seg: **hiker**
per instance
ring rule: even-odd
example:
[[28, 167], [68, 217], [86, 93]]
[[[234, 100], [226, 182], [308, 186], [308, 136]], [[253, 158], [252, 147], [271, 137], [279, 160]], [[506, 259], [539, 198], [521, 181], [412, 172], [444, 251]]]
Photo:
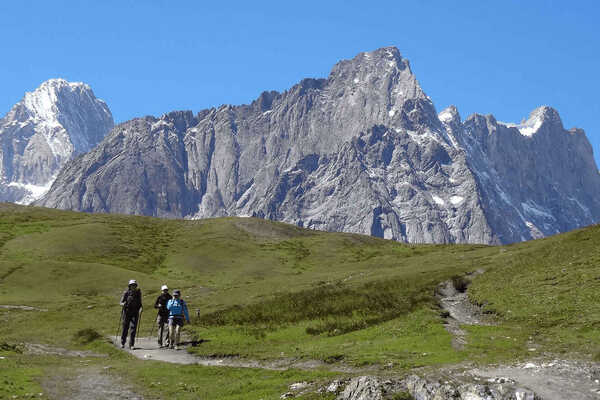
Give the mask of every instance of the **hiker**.
[[159, 347], [163, 348], [163, 332], [166, 326], [166, 340], [167, 346], [169, 343], [169, 329], [168, 327], [169, 311], [167, 308], [167, 304], [172, 298], [167, 285], [162, 285], [161, 288], [162, 293], [158, 296], [155, 302], [154, 308], [158, 310], [156, 322], [158, 326], [157, 330], [158, 336], [158, 343]]
[[180, 298], [181, 294], [180, 290], [174, 290], [172, 299], [168, 301], [167, 308], [169, 311], [169, 348], [173, 349], [175, 344], [177, 349], [179, 349], [180, 337], [180, 331], [184, 324], [184, 316], [187, 323], [190, 322], [187, 305], [184, 300]]
[[123, 294], [120, 303], [122, 307], [122, 325], [121, 348], [125, 347], [128, 331], [130, 331], [129, 350], [134, 347], [136, 331], [139, 321], [139, 316], [143, 309], [142, 304], [142, 296], [141, 291], [138, 287], [136, 280], [133, 279], [128, 282], [128, 289]]

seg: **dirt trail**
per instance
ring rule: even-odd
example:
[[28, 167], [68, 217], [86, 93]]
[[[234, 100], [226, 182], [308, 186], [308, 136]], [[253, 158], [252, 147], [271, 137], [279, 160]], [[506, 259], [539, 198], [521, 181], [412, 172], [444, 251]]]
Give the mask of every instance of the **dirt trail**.
[[[189, 365], [194, 364], [206, 366], [247, 368], [254, 368], [283, 371], [289, 369], [311, 370], [315, 369], [322, 368], [335, 372], [351, 373], [374, 372], [378, 370], [379, 366], [370, 366], [367, 368], [355, 368], [350, 366], [340, 365], [331, 365], [319, 360], [303, 360], [288, 358], [273, 360], [255, 360], [236, 357], [205, 357], [194, 355], [186, 350], [193, 345], [189, 342], [183, 342], [180, 350], [174, 350], [166, 348], [159, 348], [156, 338], [142, 337], [136, 339], [135, 347], [132, 349], [125, 348], [123, 350], [140, 359], [149, 360], [154, 360], [172, 363]], [[120, 347], [119, 343], [115, 342], [113, 337], [112, 339], [114, 344]]]
[[26, 343], [25, 345], [25, 349], [28, 354], [39, 355], [55, 355], [69, 357], [107, 357], [107, 354], [101, 354], [88, 351], [67, 350], [67, 349], [40, 344]]
[[118, 378], [111, 376], [108, 372], [109, 367], [103, 368], [88, 366], [89, 358], [106, 358], [108, 355], [85, 351], [72, 350], [40, 344], [26, 343], [24, 345], [26, 354], [35, 355], [53, 355], [71, 358], [79, 358], [75, 375], [68, 369], [59, 369], [44, 378], [41, 383], [43, 389], [49, 399], [98, 400], [119, 400], [123, 399], [136, 400], [143, 400], [142, 396], [135, 393]]
[[46, 377], [42, 383], [42, 387], [47, 396], [52, 399], [91, 400], [143, 400], [142, 396], [135, 393], [117, 378], [110, 375], [105, 371], [101, 369], [89, 367], [79, 369], [78, 374], [70, 376], [60, 375]]
[[489, 325], [490, 321], [482, 312], [481, 308], [476, 305], [472, 304], [469, 300], [466, 290], [471, 278], [482, 273], [482, 269], [465, 276], [464, 287], [458, 288], [453, 280], [449, 280], [441, 283], [437, 289], [437, 295], [442, 309], [446, 312], [445, 323], [445, 328], [452, 336], [452, 347], [458, 350], [462, 350], [467, 343], [466, 332], [461, 329], [461, 325]]
[[46, 312], [49, 310], [40, 308], [24, 305], [0, 305], [0, 308], [5, 309], [16, 309], [26, 311], [35, 311]]

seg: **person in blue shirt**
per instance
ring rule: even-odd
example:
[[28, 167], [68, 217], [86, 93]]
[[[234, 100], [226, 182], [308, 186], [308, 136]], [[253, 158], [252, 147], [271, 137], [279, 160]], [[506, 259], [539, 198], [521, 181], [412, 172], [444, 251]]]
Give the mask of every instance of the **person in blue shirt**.
[[170, 341], [169, 346], [172, 350], [175, 345], [177, 349], [179, 349], [180, 337], [180, 331], [184, 324], [184, 318], [187, 323], [190, 323], [190, 319], [186, 302], [182, 299], [180, 290], [174, 290], [172, 299], [167, 302], [167, 308], [169, 312], [169, 335]]

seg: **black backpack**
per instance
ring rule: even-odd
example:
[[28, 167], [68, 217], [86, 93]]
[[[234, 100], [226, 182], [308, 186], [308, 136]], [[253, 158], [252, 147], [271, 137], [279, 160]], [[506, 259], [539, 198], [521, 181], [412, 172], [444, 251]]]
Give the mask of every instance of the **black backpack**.
[[128, 313], [137, 312], [142, 306], [141, 291], [139, 288], [134, 290], [128, 290], [125, 294], [125, 303], [124, 308]]

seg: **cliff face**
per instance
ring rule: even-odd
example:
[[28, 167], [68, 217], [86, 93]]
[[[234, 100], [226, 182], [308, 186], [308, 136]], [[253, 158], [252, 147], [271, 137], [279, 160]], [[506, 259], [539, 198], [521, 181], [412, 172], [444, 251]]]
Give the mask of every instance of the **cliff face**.
[[0, 122], [0, 201], [27, 203], [39, 197], [49, 188], [61, 167], [74, 156], [89, 151], [101, 141], [114, 125], [111, 113], [105, 103], [95, 97], [90, 87], [82, 83], [71, 83], [61, 79], [53, 79], [45, 82], [33, 92], [25, 94], [24, 98], [12, 108]]
[[595, 223], [600, 220], [600, 206], [599, 175], [593, 156], [592, 148], [582, 130], [577, 129], [565, 130], [557, 112], [549, 107], [540, 107], [532, 112], [528, 120], [521, 124], [510, 124], [496, 121], [493, 116], [472, 115], [462, 125], [459, 120], [449, 120], [447, 110], [439, 114], [446, 118], [444, 124], [468, 156], [468, 163], [478, 183], [487, 219], [492, 229], [503, 243], [507, 243], [543, 237]]
[[472, 116], [463, 123], [454, 107], [444, 111], [438, 116], [429, 98], [423, 93], [407, 62], [395, 48], [382, 48], [336, 64], [327, 79], [307, 79], [283, 93], [266, 92], [250, 105], [228, 106], [203, 111], [194, 116], [191, 112], [172, 112], [159, 118], [147, 117], [120, 124], [93, 150], [69, 163], [59, 175], [52, 189], [36, 204], [74, 210], [195, 218], [229, 215], [254, 215], [317, 229], [363, 233], [409, 242], [432, 242], [509, 243], [597, 222], [600, 216], [599, 196], [600, 180], [586, 137], [581, 131], [565, 131], [556, 112], [549, 108], [537, 109], [527, 123], [516, 127], [494, 121], [493, 117]]

